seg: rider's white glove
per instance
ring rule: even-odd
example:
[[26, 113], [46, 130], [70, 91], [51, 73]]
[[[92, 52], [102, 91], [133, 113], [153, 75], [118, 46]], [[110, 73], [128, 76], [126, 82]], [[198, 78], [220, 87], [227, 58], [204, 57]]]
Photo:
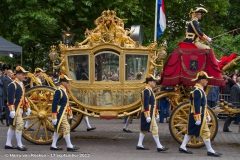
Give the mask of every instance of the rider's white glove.
[[147, 123], [149, 123], [151, 120], [151, 118], [149, 117], [146, 118]]
[[201, 120], [199, 120], [195, 122], [196, 125], [200, 125], [201, 124]]
[[159, 115], [155, 115], [157, 116], [154, 118], [159, 119]]
[[13, 118], [15, 117], [15, 111], [10, 111], [10, 117]]
[[209, 37], [207, 37], [207, 41], [210, 42], [212, 42], [212, 39]]
[[72, 116], [68, 116], [69, 120], [70, 119], [74, 118]]

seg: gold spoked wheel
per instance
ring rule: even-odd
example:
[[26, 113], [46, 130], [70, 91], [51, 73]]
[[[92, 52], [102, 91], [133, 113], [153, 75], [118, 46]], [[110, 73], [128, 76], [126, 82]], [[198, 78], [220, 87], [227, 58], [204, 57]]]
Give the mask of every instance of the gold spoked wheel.
[[73, 116], [72, 120], [69, 120], [70, 125], [71, 129], [72, 130], [73, 130], [81, 123], [83, 116], [83, 114], [79, 112], [74, 109], [75, 108], [79, 109], [77, 105], [71, 105], [72, 110], [73, 114]]
[[[26, 116], [23, 118], [26, 124], [27, 120], [29, 124], [24, 130], [22, 136], [27, 140], [35, 144], [49, 144], [52, 142], [53, 138], [53, 134], [54, 128], [51, 122], [52, 118], [51, 116], [52, 108], [52, 102], [55, 89], [45, 86], [38, 86], [36, 87], [30, 88], [30, 89], [26, 91], [25, 96], [28, 101], [28, 102], [31, 107], [31, 112], [30, 116]], [[62, 134], [60, 134], [59, 139], [61, 139], [62, 138]], [[33, 131], [30, 130], [32, 129]]]
[[[172, 112], [170, 119], [169, 125], [169, 129], [172, 136], [177, 142], [181, 144], [183, 140], [184, 136], [187, 132], [187, 126], [188, 116], [190, 104], [189, 102], [185, 102], [181, 104]], [[211, 117], [211, 121], [207, 123], [209, 127], [211, 135], [210, 136], [211, 140], [214, 140], [218, 130], [218, 122], [216, 117], [213, 111], [209, 108], [208, 107], [208, 111]], [[190, 141], [188, 142], [187, 147], [197, 148], [205, 146], [204, 145], [204, 143], [201, 137], [198, 137], [192, 136]]]

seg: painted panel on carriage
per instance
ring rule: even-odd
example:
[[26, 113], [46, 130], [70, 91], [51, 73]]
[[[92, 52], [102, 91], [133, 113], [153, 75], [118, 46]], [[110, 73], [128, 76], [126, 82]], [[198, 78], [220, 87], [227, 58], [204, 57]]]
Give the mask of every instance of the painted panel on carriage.
[[84, 81], [89, 81], [89, 55], [84, 55], [80, 54], [82, 55], [72, 55], [68, 56], [68, 64], [69, 72], [71, 79], [75, 80]]
[[96, 106], [109, 107], [123, 106], [132, 104], [133, 103], [140, 99], [141, 93], [141, 89], [135, 90], [129, 90], [122, 92], [124, 91], [118, 90], [94, 90], [78, 89], [80, 90], [75, 89], [71, 89], [71, 91], [75, 98], [80, 102], [86, 105]]

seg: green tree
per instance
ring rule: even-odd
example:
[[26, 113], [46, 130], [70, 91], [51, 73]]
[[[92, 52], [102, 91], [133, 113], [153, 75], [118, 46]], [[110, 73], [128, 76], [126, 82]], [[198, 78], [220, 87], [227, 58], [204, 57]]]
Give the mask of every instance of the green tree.
[[[139, 0], [106, 0], [102, 1], [98, 0], [67, 0], [63, 1], [53, 0], [2, 0], [0, 6], [2, 13], [0, 16], [0, 22], [4, 25], [0, 25], [0, 35], [14, 43], [15, 43], [23, 47], [23, 65], [32, 71], [37, 67], [48, 69], [51, 68], [51, 62], [48, 57], [49, 50], [51, 45], [58, 45], [61, 39], [61, 32], [68, 27], [76, 34], [73, 41], [81, 42], [85, 38], [84, 33], [87, 28], [91, 29], [95, 28], [94, 20], [101, 15], [102, 11], [108, 9], [116, 11], [118, 17], [126, 19], [125, 24], [125, 28], [129, 28], [133, 25], [141, 24], [143, 32], [143, 44], [146, 45], [153, 42], [155, 9], [155, 1]], [[165, 7], [167, 19], [167, 28], [164, 32], [163, 36], [159, 38], [159, 42], [167, 39], [168, 45], [168, 53], [170, 53], [176, 48], [179, 41], [183, 40], [185, 32], [186, 22], [190, 20], [188, 16], [189, 10], [196, 6], [200, 6], [199, 1], [193, 0], [165, 0]], [[201, 28], [208, 36], [213, 37], [222, 33], [238, 25], [240, 22], [233, 22], [236, 17], [231, 18], [232, 26], [226, 24], [226, 17], [230, 18], [233, 13], [239, 12], [239, 5], [236, 5], [238, 1], [204, 0], [200, 2], [209, 12], [200, 20], [201, 24]], [[20, 57], [14, 62], [16, 63], [20, 63]]]

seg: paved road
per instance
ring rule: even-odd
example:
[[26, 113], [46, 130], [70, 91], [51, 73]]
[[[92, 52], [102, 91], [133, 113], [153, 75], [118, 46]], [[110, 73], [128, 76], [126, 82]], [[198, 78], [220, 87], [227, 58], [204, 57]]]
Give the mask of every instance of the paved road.
[[[7, 127], [0, 124], [0, 138], [1, 146], [0, 150], [1, 160], [6, 159], [45, 159], [68, 159], [72, 160], [77, 159], [100, 160], [134, 160], [157, 159], [181, 160], [182, 159], [187, 160], [218, 159], [215, 157], [209, 157], [205, 154], [207, 152], [205, 147], [198, 149], [189, 149], [195, 154], [189, 155], [178, 152], [179, 144], [173, 140], [170, 134], [167, 123], [158, 123], [159, 129], [161, 144], [170, 148], [167, 152], [157, 152], [155, 143], [150, 133], [145, 137], [143, 145], [151, 149], [147, 151], [140, 151], [135, 149], [138, 141], [139, 129], [139, 119], [134, 119], [132, 124], [130, 124], [130, 128], [134, 133], [126, 133], [122, 131], [123, 125], [123, 120], [119, 119], [110, 120], [90, 118], [91, 125], [97, 127], [97, 129], [93, 131], [87, 132], [85, 124], [81, 123], [76, 129], [76, 132], [71, 132], [72, 143], [80, 148], [79, 152], [74, 152], [70, 153], [66, 151], [65, 139], [58, 141], [57, 145], [64, 148], [64, 150], [59, 152], [49, 150], [50, 145], [35, 145], [23, 139], [23, 144], [28, 147], [28, 151], [24, 152], [16, 150], [5, 150], [4, 147], [6, 140]], [[219, 131], [212, 145], [213, 149], [223, 154], [221, 159], [230, 160], [240, 159], [240, 135], [238, 132], [238, 125], [232, 124], [230, 128], [234, 132], [230, 133], [222, 132], [223, 120], [219, 120]], [[16, 141], [14, 136], [12, 144], [16, 146]]]

